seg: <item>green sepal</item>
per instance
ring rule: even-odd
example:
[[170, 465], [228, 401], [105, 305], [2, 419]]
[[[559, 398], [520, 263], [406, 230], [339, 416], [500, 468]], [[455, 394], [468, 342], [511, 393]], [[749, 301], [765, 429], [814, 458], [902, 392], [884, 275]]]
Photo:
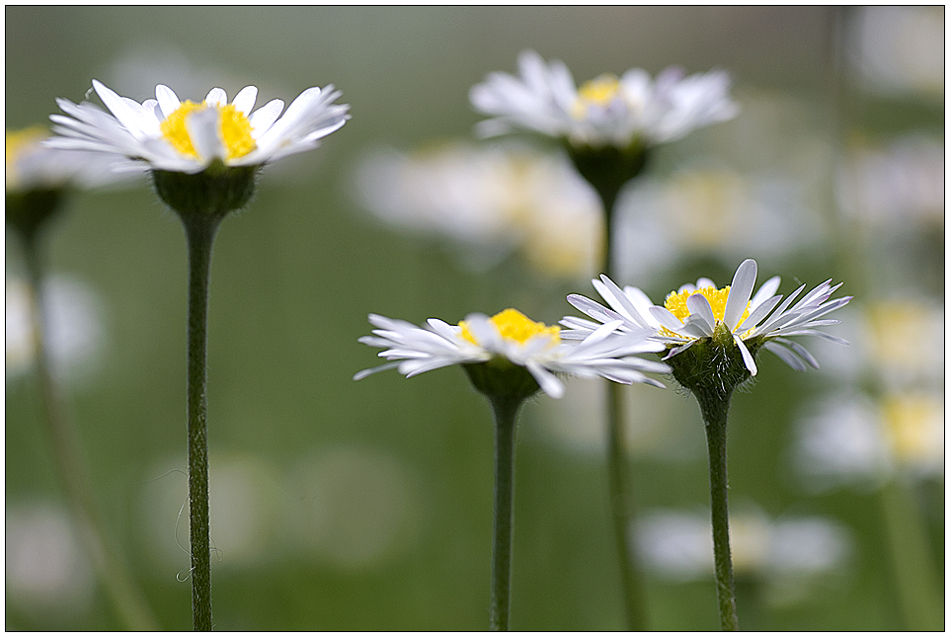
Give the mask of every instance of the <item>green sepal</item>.
[[[718, 322], [712, 337], [701, 338], [686, 350], [663, 360], [671, 367], [674, 378], [685, 388], [694, 394], [701, 404], [708, 401], [728, 401], [734, 390], [742, 384], [750, 380], [751, 374], [745, 364], [742, 354], [731, 333], [723, 323]], [[754, 359], [761, 344], [758, 339], [751, 339], [745, 343]]]
[[157, 193], [161, 199], [185, 220], [197, 216], [219, 220], [229, 213], [247, 205], [254, 193], [257, 175], [261, 166], [226, 167], [217, 161], [201, 173], [193, 174], [172, 171], [154, 170], [152, 175]]
[[31, 237], [50, 219], [58, 212], [65, 193], [65, 188], [51, 188], [47, 189], [36, 189], [20, 192], [6, 192], [6, 224], [16, 229], [24, 236]]
[[474, 387], [481, 393], [490, 398], [503, 398], [517, 400], [524, 400], [540, 391], [540, 387], [535, 379], [525, 367], [514, 364], [502, 356], [495, 356], [487, 361], [479, 363], [471, 363], [462, 365]]
[[646, 166], [649, 155], [648, 149], [639, 141], [635, 141], [623, 149], [612, 145], [596, 146], [572, 144], [568, 143], [566, 149], [578, 173], [593, 186], [607, 206], [611, 208], [620, 190], [626, 183], [640, 174]]

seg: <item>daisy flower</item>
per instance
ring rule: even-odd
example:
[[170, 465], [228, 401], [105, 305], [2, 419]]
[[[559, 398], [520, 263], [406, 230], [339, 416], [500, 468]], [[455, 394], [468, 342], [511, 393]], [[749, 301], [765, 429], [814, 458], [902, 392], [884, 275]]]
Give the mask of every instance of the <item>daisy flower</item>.
[[171, 88], [160, 84], [155, 87], [155, 99], [148, 99], [141, 103], [119, 95], [98, 81], [93, 79], [93, 88], [109, 112], [89, 102], [76, 104], [67, 99], [56, 99], [64, 114], [54, 114], [49, 117], [56, 124], [52, 129], [58, 135], [49, 142], [50, 146], [63, 149], [96, 151], [144, 164], [153, 169], [191, 174], [202, 172], [217, 161], [228, 167], [246, 167], [259, 166], [285, 156], [316, 148], [318, 140], [341, 128], [348, 118], [348, 105], [332, 104], [342, 94], [329, 85], [324, 88], [314, 87], [305, 90], [284, 111], [284, 101], [276, 99], [253, 111], [259, 90], [254, 86], [246, 86], [229, 103], [226, 92], [219, 88], [212, 88], [202, 102], [182, 101]]
[[566, 65], [560, 61], [545, 62], [536, 52], [528, 50], [521, 53], [518, 59], [520, 77], [498, 72], [489, 74], [485, 81], [470, 89], [470, 101], [477, 110], [494, 118], [479, 123], [477, 131], [482, 135], [491, 136], [521, 129], [557, 138], [565, 138], [573, 145], [628, 147], [638, 143], [647, 147], [681, 138], [693, 130], [734, 117], [739, 108], [728, 96], [730, 80], [725, 72], [717, 71], [685, 77], [681, 69], [670, 66], [653, 79], [642, 69], [630, 69], [619, 78], [611, 74], [604, 74], [578, 87]]
[[666, 373], [670, 368], [662, 363], [640, 359], [635, 355], [662, 350], [663, 344], [646, 340], [647, 330], [640, 330], [640, 338], [617, 339], [614, 333], [620, 321], [609, 322], [593, 330], [581, 340], [561, 340], [559, 327], [533, 321], [515, 309], [507, 309], [491, 317], [481, 314], [471, 314], [456, 326], [437, 319], [428, 319], [426, 327], [418, 327], [407, 322], [370, 314], [369, 320], [376, 328], [371, 336], [361, 337], [359, 341], [370, 346], [387, 348], [378, 355], [392, 362], [356, 373], [354, 379], [358, 380], [378, 371], [394, 368], [408, 377], [427, 371], [456, 364], [466, 367], [483, 363], [495, 363], [499, 372], [513, 366], [527, 371], [536, 385], [530, 393], [540, 389], [553, 398], [560, 398], [564, 392], [564, 384], [555, 374], [567, 374], [585, 377], [600, 376], [619, 383], [630, 384], [637, 382], [663, 387], [661, 383], [647, 376], [644, 372]]
[[830, 298], [842, 283], [832, 286], [830, 278], [794, 302], [805, 288], [804, 283], [783, 301], [781, 295], [775, 295], [781, 280], [778, 276], [770, 278], [752, 295], [758, 268], [755, 260], [747, 259], [739, 266], [730, 285], [720, 289], [708, 278], [700, 278], [696, 284], [686, 284], [668, 295], [663, 306], [653, 305], [648, 296], [637, 288], [628, 286], [622, 290], [606, 276], [592, 283], [610, 308], [578, 294], [569, 295], [568, 301], [576, 308], [596, 321], [567, 317], [561, 323], [573, 331], [564, 334], [566, 338], [582, 337], [606, 321], [622, 321], [618, 331], [635, 332], [647, 327], [655, 330], [654, 339], [665, 344], [669, 349], [666, 359], [674, 357], [702, 341], [723, 334], [737, 346], [748, 374], [757, 375], [754, 353], [760, 346], [774, 353], [796, 371], [804, 371], [807, 365], [818, 368], [818, 361], [804, 347], [788, 338], [792, 336], [813, 335], [841, 344], [847, 342], [815, 328], [840, 322], [822, 317], [848, 303], [852, 297]]
[[580, 340], [561, 341], [559, 327], [533, 321], [515, 309], [507, 309], [492, 317], [472, 313], [456, 326], [437, 319], [429, 319], [423, 327], [373, 314], [368, 319], [376, 328], [371, 335], [358, 340], [370, 346], [386, 348], [377, 355], [390, 360], [387, 364], [357, 373], [353, 379], [358, 380], [374, 372], [394, 368], [408, 377], [430, 370], [457, 364], [463, 367], [474, 387], [489, 399], [495, 422], [495, 476], [489, 625], [492, 630], [508, 630], [511, 599], [511, 564], [514, 510], [515, 431], [517, 414], [525, 400], [540, 390], [554, 398], [562, 397], [565, 387], [556, 374], [570, 374], [585, 377], [603, 377], [624, 385], [639, 382], [661, 387], [660, 383], [646, 376], [644, 372], [665, 373], [670, 368], [661, 362], [642, 360], [635, 355], [662, 349], [663, 344], [647, 340], [650, 330], [643, 330], [639, 337], [620, 338], [613, 333], [621, 321], [606, 322]]
[[695, 396], [703, 418], [709, 457], [710, 497], [716, 584], [722, 630], [736, 630], [738, 623], [735, 595], [733, 565], [730, 549], [727, 486], [726, 435], [729, 406], [734, 389], [757, 373], [755, 357], [761, 346], [775, 353], [794, 369], [804, 370], [806, 363], [818, 368], [818, 362], [806, 349], [787, 337], [802, 335], [819, 335], [836, 342], [844, 342], [815, 328], [839, 322], [821, 317], [848, 303], [851, 297], [829, 300], [840, 284], [832, 286], [828, 280], [795, 301], [804, 289], [804, 284], [784, 300], [776, 292], [780, 283], [779, 277], [771, 278], [753, 295], [757, 270], [756, 261], [748, 258], [739, 265], [730, 286], [719, 289], [710, 279], [702, 278], [669, 294], [663, 306], [654, 305], [642, 291], [631, 287], [622, 290], [605, 275], [592, 283], [610, 307], [579, 295], [569, 295], [568, 301], [592, 320], [567, 317], [561, 321], [573, 338], [585, 338], [606, 324], [621, 324], [615, 329], [620, 333], [642, 334], [643, 329], [652, 330], [652, 338], [669, 350], [664, 360], [669, 362], [674, 378]]

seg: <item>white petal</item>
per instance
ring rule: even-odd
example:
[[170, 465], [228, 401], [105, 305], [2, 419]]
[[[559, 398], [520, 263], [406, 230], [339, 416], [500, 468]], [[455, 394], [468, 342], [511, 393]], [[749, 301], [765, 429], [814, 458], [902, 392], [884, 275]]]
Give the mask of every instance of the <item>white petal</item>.
[[750, 258], [740, 264], [734, 276], [725, 308], [723, 321], [731, 332], [735, 329], [749, 302], [754, 287], [757, 270], [756, 262]]
[[216, 106], [220, 107], [224, 106], [228, 103], [226, 92], [220, 88], [212, 88], [205, 98], [204, 102], [209, 106]]
[[707, 336], [711, 336], [715, 330], [716, 321], [710, 304], [707, 298], [702, 294], [693, 294], [687, 298], [687, 309], [690, 311], [692, 323], [700, 327]]
[[660, 306], [652, 306], [649, 311], [660, 324], [660, 325], [674, 332], [678, 332], [683, 327], [683, 323], [671, 312], [667, 308]]
[[215, 108], [207, 108], [194, 111], [185, 117], [185, 126], [196, 152], [200, 158], [206, 162], [216, 159], [224, 160], [227, 155], [227, 150], [220, 138], [219, 130], [220, 111]]
[[156, 86], [155, 93], [161, 111], [165, 118], [169, 116], [180, 107], [181, 101], [175, 92], [167, 86], [160, 84]]
[[745, 365], [753, 377], [757, 375], [757, 367], [753, 357], [745, 344], [738, 335], [734, 335], [733, 338], [742, 355]]
[[246, 116], [250, 114], [256, 102], [258, 91], [257, 87], [252, 85], [244, 88], [235, 96], [232, 102], [234, 107]]
[[275, 99], [269, 102], [251, 114], [248, 119], [256, 136], [265, 132], [270, 128], [280, 115], [284, 106], [283, 100]]

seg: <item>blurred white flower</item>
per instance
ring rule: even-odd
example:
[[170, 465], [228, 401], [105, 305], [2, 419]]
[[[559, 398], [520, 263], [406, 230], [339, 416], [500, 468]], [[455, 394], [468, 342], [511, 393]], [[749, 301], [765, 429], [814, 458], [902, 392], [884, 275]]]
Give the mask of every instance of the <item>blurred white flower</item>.
[[422, 528], [418, 521], [421, 505], [418, 485], [406, 464], [391, 454], [377, 450], [348, 446], [327, 450], [299, 464], [288, 477], [289, 491], [295, 499], [293, 507], [286, 512], [293, 540], [310, 555], [335, 566], [350, 569], [369, 568], [393, 558], [415, 541]]
[[[822, 238], [820, 221], [804, 200], [803, 185], [786, 178], [749, 175], [722, 168], [709, 169], [694, 168], [679, 170], [666, 179], [642, 178], [634, 188], [628, 188], [619, 202], [614, 237], [616, 243], [618, 277], [635, 278], [644, 286], [655, 276], [678, 261], [692, 256], [711, 257], [730, 262], [749, 255], [761, 254], [773, 259], [814, 244]], [[739, 226], [744, 232], [735, 232]]]
[[375, 347], [386, 348], [377, 355], [392, 362], [360, 372], [354, 378], [358, 380], [378, 371], [395, 368], [407, 377], [446, 366], [488, 362], [497, 357], [527, 370], [544, 393], [559, 399], [565, 392], [564, 383], [554, 374], [564, 374], [590, 378], [599, 376], [623, 384], [642, 383], [663, 387], [661, 383], [647, 376], [644, 372], [665, 373], [670, 369], [664, 364], [639, 358], [638, 354], [659, 351], [663, 346], [632, 333], [625, 339], [611, 338], [619, 322], [605, 324], [587, 334], [583, 340], [561, 341], [558, 326], [549, 327], [531, 320], [517, 310], [507, 309], [491, 317], [481, 314], [471, 314], [456, 327], [438, 319], [428, 319], [425, 329], [403, 321], [372, 314], [368, 318], [376, 328], [371, 336], [360, 337], [359, 342]]
[[945, 69], [945, 20], [943, 6], [873, 6], [853, 9], [858, 13], [850, 29], [849, 46], [852, 61], [866, 86], [874, 91], [886, 94], [917, 94], [937, 100], [943, 100]]
[[806, 486], [819, 491], [844, 485], [876, 487], [883, 481], [900, 474], [914, 478], [942, 477], [944, 464], [944, 403], [942, 393], [919, 392], [887, 393], [878, 400], [860, 394], [842, 393], [834, 394], [818, 402], [807, 416], [800, 418], [797, 425], [798, 435], [793, 458], [796, 469], [806, 482]]
[[202, 102], [182, 101], [173, 90], [161, 83], [155, 87], [156, 98], [140, 102], [120, 96], [97, 80], [93, 80], [94, 89], [110, 113], [89, 102], [77, 104], [61, 97], [57, 102], [66, 115], [50, 115], [57, 135], [47, 143], [56, 148], [100, 152], [114, 157], [122, 165], [135, 167], [144, 162], [149, 168], [191, 174], [201, 172], [217, 160], [228, 166], [256, 166], [317, 147], [320, 139], [341, 128], [348, 118], [348, 105], [332, 104], [342, 94], [331, 86], [306, 88], [284, 112], [284, 101], [275, 98], [252, 113], [259, 92], [256, 86], [247, 86], [239, 92], [230, 103], [224, 90], [214, 87]]
[[52, 505], [38, 502], [20, 503], [7, 502], [5, 532], [6, 544], [5, 576], [6, 600], [23, 612], [45, 616], [53, 621], [70, 619], [85, 614], [90, 610], [95, 596], [96, 585], [94, 573], [65, 511]]
[[[840, 314], [842, 318], [841, 333], [852, 345], [853, 354], [846, 357], [826, 356], [831, 348], [820, 342], [815, 344], [816, 357], [828, 361], [827, 371], [837, 380], [853, 384], [869, 382], [880, 385], [887, 391], [925, 390], [932, 391], [943, 387], [945, 375], [945, 315], [942, 301], [912, 291], [871, 300], [843, 309]], [[926, 334], [926, 338], [906, 338], [907, 334]]]
[[494, 117], [480, 123], [477, 130], [484, 136], [503, 134], [519, 128], [558, 138], [566, 138], [571, 144], [597, 147], [611, 145], [625, 149], [638, 144], [647, 147], [679, 139], [697, 128], [734, 118], [739, 108], [728, 96], [730, 79], [724, 71], [716, 71], [684, 77], [683, 71], [675, 67], [666, 68], [653, 80], [644, 69], [630, 69], [620, 77], [605, 74], [577, 88], [569, 69], [561, 61], [545, 62], [535, 51], [525, 50], [518, 57], [520, 77], [500, 72], [490, 73], [484, 82], [473, 87], [470, 92], [470, 101], [479, 112]]
[[67, 151], [46, 146], [43, 142], [49, 138], [49, 132], [39, 126], [15, 131], [6, 130], [6, 174], [5, 181], [7, 194], [28, 192], [35, 190], [51, 190], [69, 188], [91, 188], [115, 183], [133, 175], [113, 172], [110, 168], [115, 159], [95, 152], [81, 151]]
[[836, 198], [841, 209], [856, 221], [860, 221], [890, 231], [902, 231], [928, 222], [943, 224], [945, 205], [945, 146], [936, 139], [920, 135], [908, 135], [897, 139], [882, 147], [875, 147], [867, 143], [855, 143], [839, 168], [836, 178]]
[[355, 172], [356, 194], [361, 204], [378, 217], [397, 227], [451, 241], [453, 253], [462, 257], [466, 265], [476, 268], [489, 267], [516, 250], [541, 275], [551, 277], [589, 276], [600, 258], [603, 224], [599, 200], [563, 155], [546, 155], [526, 147], [512, 144], [479, 146], [460, 143], [450, 143], [408, 154], [391, 150], [373, 152], [362, 161]]
[[[732, 557], [736, 579], [760, 579], [774, 584], [786, 579], [821, 578], [847, 564], [853, 547], [852, 535], [840, 524], [823, 517], [785, 517], [772, 520], [755, 507], [740, 507], [730, 515]], [[713, 548], [710, 540], [711, 526], [708, 512], [667, 510], [647, 512], [636, 526], [635, 544], [645, 567], [660, 577], [678, 581], [713, 578]]]
[[[48, 347], [53, 368], [67, 383], [79, 383], [92, 377], [101, 362], [106, 343], [106, 332], [103, 322], [104, 302], [95, 290], [79, 278], [54, 275], [44, 286]], [[34, 363], [35, 349], [35, 338], [30, 318], [31, 292], [25, 281], [9, 274], [6, 278], [6, 378], [8, 383], [28, 372]]]

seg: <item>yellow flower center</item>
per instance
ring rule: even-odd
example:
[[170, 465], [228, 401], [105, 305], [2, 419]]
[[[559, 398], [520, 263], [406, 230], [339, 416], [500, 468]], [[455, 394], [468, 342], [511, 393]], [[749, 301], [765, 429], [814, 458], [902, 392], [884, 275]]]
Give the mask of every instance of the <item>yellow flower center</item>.
[[[720, 289], [709, 286], [692, 291], [672, 292], [667, 296], [664, 305], [671, 313], [683, 322], [691, 315], [687, 305], [688, 298], [694, 294], [700, 294], [708, 300], [717, 323], [723, 319], [731, 285]], [[749, 305], [748, 302], [740, 319], [739, 325], [749, 316]], [[662, 332], [668, 336], [677, 336], [672, 332], [663, 327]]]
[[619, 95], [620, 81], [614, 74], [605, 73], [595, 79], [587, 81], [578, 89], [577, 100], [574, 106], [574, 116], [578, 118], [584, 117], [589, 106], [606, 106]]
[[[502, 337], [507, 340], [512, 340], [522, 344], [537, 335], [541, 334], [550, 336], [552, 345], [560, 341], [559, 333], [560, 329], [558, 326], [546, 326], [542, 323], [533, 321], [517, 310], [509, 308], [493, 316], [489, 319], [498, 329]], [[461, 336], [467, 340], [477, 345], [479, 344], [463, 320], [458, 324], [462, 329]]]
[[246, 116], [232, 104], [210, 107], [204, 102], [199, 104], [189, 100], [184, 102], [161, 123], [161, 131], [165, 139], [179, 152], [189, 157], [198, 158], [198, 154], [193, 144], [185, 124], [187, 117], [197, 111], [209, 108], [217, 108], [219, 112], [220, 137], [227, 151], [227, 159], [240, 158], [255, 149], [256, 145], [251, 133], [252, 129]]

